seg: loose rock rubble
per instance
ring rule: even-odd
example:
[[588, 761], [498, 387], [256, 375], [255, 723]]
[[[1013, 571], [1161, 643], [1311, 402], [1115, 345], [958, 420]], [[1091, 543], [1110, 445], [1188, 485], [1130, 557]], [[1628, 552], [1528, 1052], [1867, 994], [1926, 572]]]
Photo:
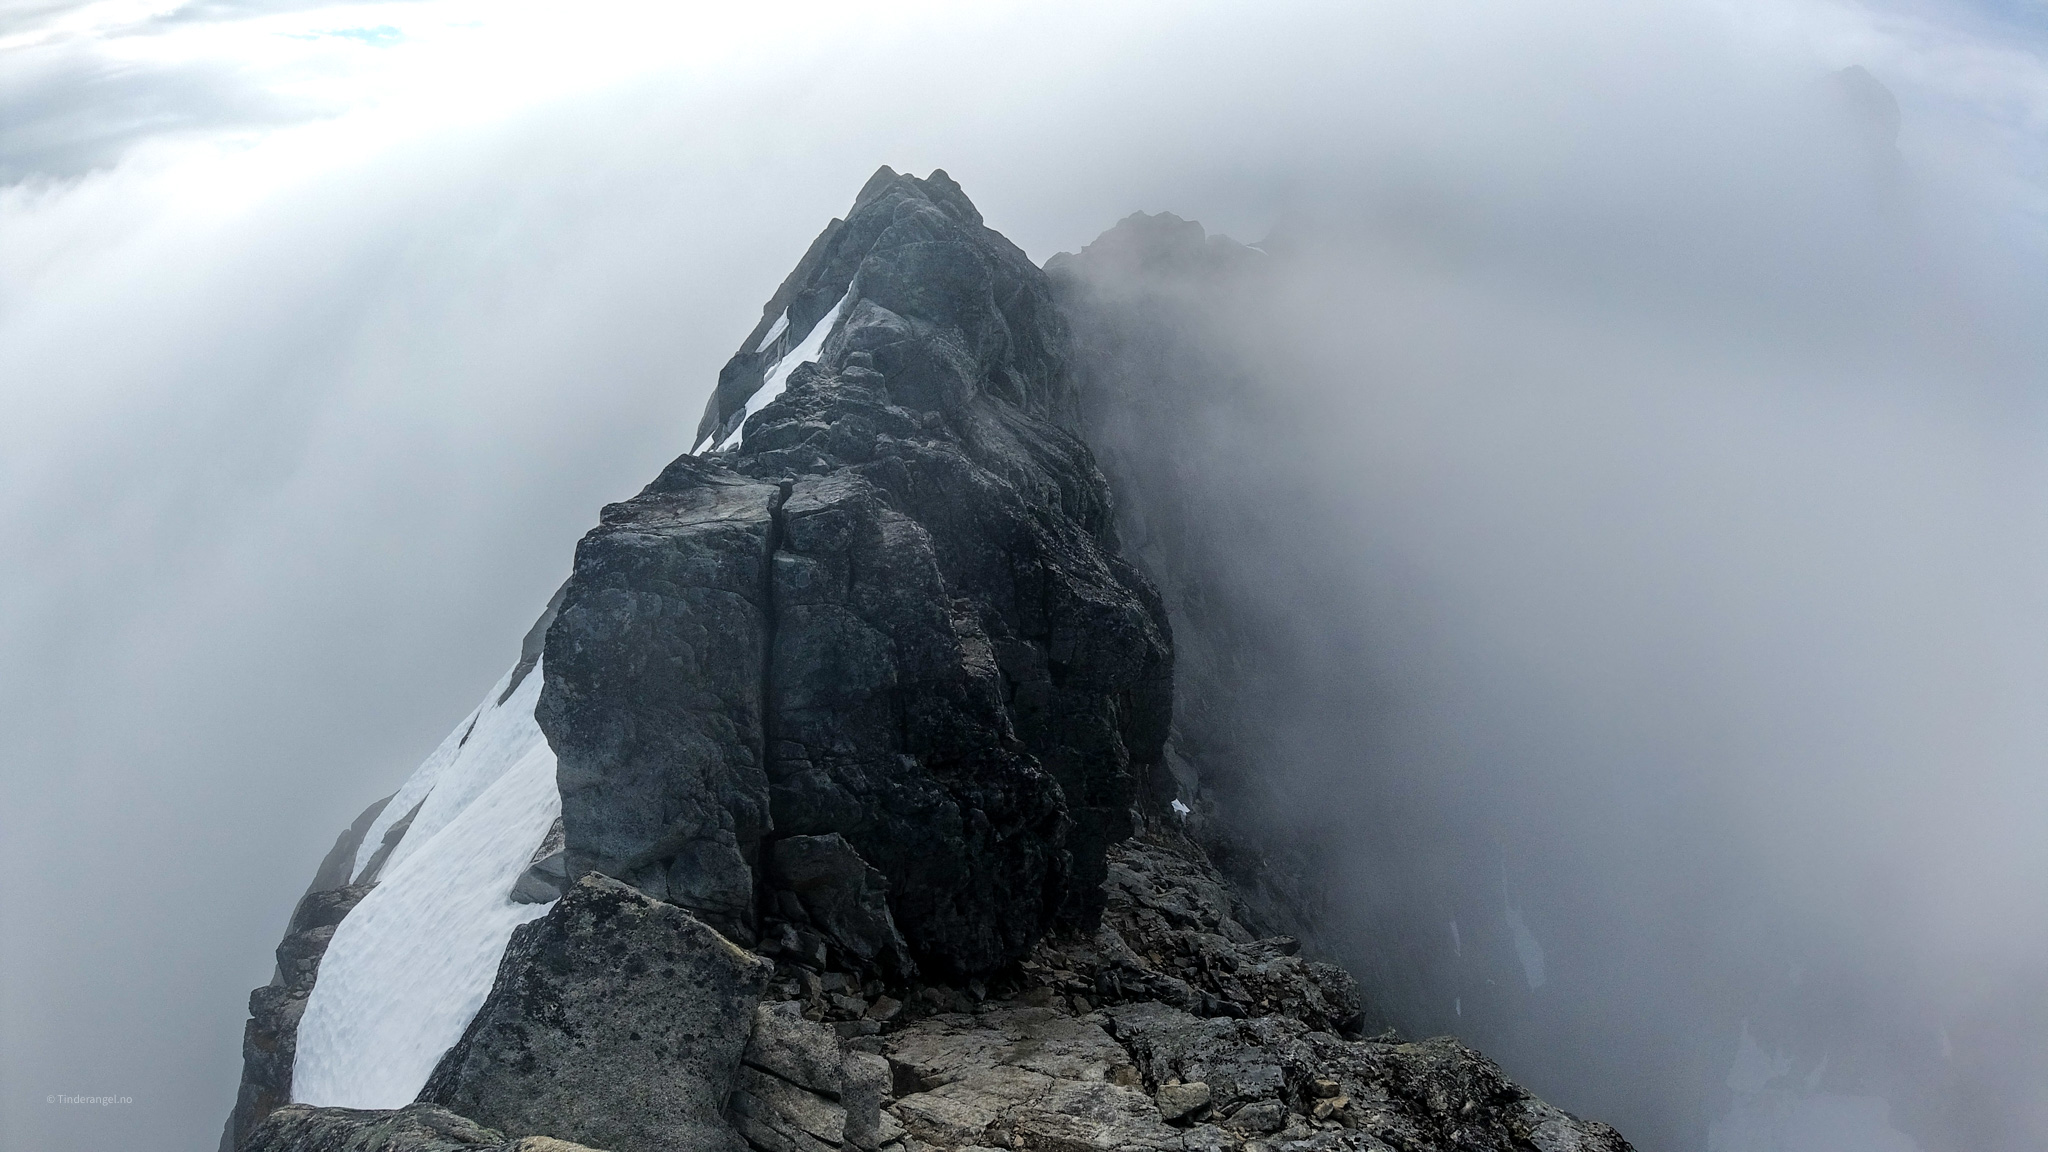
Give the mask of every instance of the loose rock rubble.
[[[1630, 1147], [1610, 1127], [1580, 1121], [1512, 1085], [1490, 1061], [1446, 1037], [1417, 1043], [1358, 1038], [1358, 992], [1340, 968], [1300, 957], [1285, 938], [1257, 939], [1231, 914], [1229, 890], [1196, 845], [1168, 831], [1143, 836], [1111, 849], [1102, 926], [1093, 934], [1046, 941], [1011, 974], [963, 989], [933, 984], [889, 990], [848, 973], [783, 962], [769, 994], [787, 999], [763, 1007], [747, 1063], [757, 1065], [756, 1049], [788, 1052], [767, 1092], [742, 1089], [732, 1106], [741, 1132], [758, 1152], [818, 1152], [818, 1145], [898, 1152], [1000, 1148], [1043, 1150], [1160, 1149], [1212, 1152], [1321, 1152], [1325, 1150], [1619, 1152]], [[833, 1070], [873, 1053], [887, 1063], [883, 1105], [870, 1140], [838, 1134], [852, 1115]]]
[[1159, 1001], [1198, 1015], [1242, 1018], [1282, 1013], [1323, 1031], [1357, 1036], [1368, 1021], [1354, 980], [1337, 965], [1301, 957], [1298, 941], [1286, 936], [1258, 938], [1234, 915], [1231, 891], [1196, 845], [1173, 832], [1160, 831], [1113, 846], [1108, 855], [1105, 912], [1100, 928], [1088, 936], [1047, 937], [1024, 967], [1025, 977], [1050, 987], [1077, 1010], [1119, 1003]]

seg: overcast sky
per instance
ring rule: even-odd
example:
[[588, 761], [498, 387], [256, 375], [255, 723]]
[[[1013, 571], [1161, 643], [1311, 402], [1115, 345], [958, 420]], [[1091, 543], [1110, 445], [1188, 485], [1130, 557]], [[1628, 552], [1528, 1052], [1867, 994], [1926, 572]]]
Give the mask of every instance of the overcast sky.
[[[877, 165], [947, 170], [1034, 259], [1077, 248], [1131, 210], [1170, 210], [1246, 240], [1303, 219], [1345, 236], [1299, 306], [1316, 333], [1271, 394], [1303, 439], [1281, 447], [1357, 490], [1301, 593], [1357, 598], [1339, 622], [1372, 646], [1419, 684], [1385, 730], [1309, 732], [1304, 760], [1356, 741], [1427, 748], [1430, 762], [1492, 765], [1414, 791], [1417, 804], [1489, 780], [1574, 836], [1530, 837], [1523, 925], [1547, 950], [1547, 980], [1591, 1003], [1570, 959], [1686, 923], [1666, 879], [1708, 876], [1714, 902], [1768, 917], [1850, 907], [1814, 947], [1875, 956], [1855, 994], [1908, 995], [1927, 1052], [1965, 1051], [1943, 1076], [1981, 1078], [2018, 1141], [2048, 1130], [2048, 1099], [1994, 1079], [2037, 1071], [1985, 1014], [2044, 1012], [2048, 708], [2048, 435], [2037, 334], [2048, 205], [2048, 8], [2039, 3], [1607, 2], [884, 6], [475, 3], [0, 3], [0, 853], [0, 1144], [48, 1151], [211, 1148], [233, 1097], [247, 989], [266, 981], [283, 920], [337, 831], [405, 776], [504, 670], [603, 502], [627, 496], [684, 447], [711, 382], [783, 274]], [[1865, 66], [1901, 106], [1897, 177], [1851, 212], [1799, 199], [1823, 83], [1843, 66]], [[1545, 1071], [1548, 1042], [1591, 1035], [1527, 1008], [1498, 1036], [1512, 1072], [1610, 1119], [1629, 1103]], [[1596, 916], [1555, 890], [1669, 856], [1575, 834], [1621, 821], [1699, 850]], [[1751, 1044], [1846, 1117], [1886, 1087], [1825, 1084], [1804, 1051]], [[1499, 805], [1444, 817], [1478, 870], [1504, 871]], [[1668, 1117], [1641, 1103], [1658, 1152], [1705, 1150], [1707, 1116]], [[1742, 1069], [1745, 1032], [1703, 1039], [1715, 1082]], [[132, 1097], [105, 1108], [47, 1103], [55, 1093]], [[1709, 973], [1658, 990], [1758, 986]], [[1667, 966], [1683, 939], [1641, 953]]]

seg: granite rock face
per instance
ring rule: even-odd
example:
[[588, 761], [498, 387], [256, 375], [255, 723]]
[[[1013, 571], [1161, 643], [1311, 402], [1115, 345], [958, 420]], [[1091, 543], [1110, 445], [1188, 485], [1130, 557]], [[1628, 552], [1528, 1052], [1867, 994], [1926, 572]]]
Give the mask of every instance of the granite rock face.
[[492, 991], [460, 1041], [442, 1058], [420, 1098], [515, 1135], [545, 1135], [576, 1140], [616, 1152], [707, 1152], [741, 1147], [722, 1117], [771, 967], [677, 907], [604, 876], [585, 876], [543, 917], [516, 930]]
[[1202, 1085], [1203, 1106], [1185, 1115], [1221, 1126], [1224, 1144], [1240, 1141], [1247, 1147], [1267, 1136], [1274, 1146], [1304, 1152], [1326, 1149], [1519, 1149], [1533, 1146], [1546, 1152], [1622, 1152], [1630, 1146], [1610, 1127], [1580, 1120], [1549, 1105], [1508, 1081], [1495, 1064], [1446, 1036], [1418, 1043], [1346, 1041], [1279, 1014], [1254, 1020], [1203, 1019], [1162, 1004], [1148, 1003], [1107, 1011], [1109, 1029], [1136, 1058], [1148, 1085]]
[[[813, 247], [723, 378], [707, 417], [714, 442], [744, 402], [774, 317], [788, 316], [776, 340], [800, 339], [813, 316], [836, 316], [820, 360], [792, 371], [785, 391], [746, 419], [737, 449], [679, 459], [635, 499], [611, 507], [583, 543], [547, 642], [540, 722], [559, 756], [569, 875], [598, 869], [686, 907], [740, 941], [814, 939], [858, 953], [872, 940], [800, 916], [763, 885], [774, 838], [838, 836], [883, 880], [887, 909], [913, 963], [938, 974], [977, 975], [1015, 962], [1056, 922], [1087, 924], [1099, 913], [1104, 849], [1125, 835], [1136, 788], [1159, 758], [1171, 710], [1171, 652], [1164, 612], [1148, 582], [1117, 554], [1106, 484], [1079, 436], [1065, 334], [1043, 272], [992, 229], [943, 172], [922, 181], [883, 169]], [[877, 966], [895, 953], [886, 946], [861, 959]]]
[[774, 843], [769, 871], [778, 888], [796, 896], [796, 912], [826, 936], [836, 948], [852, 957], [860, 966], [878, 968], [897, 978], [914, 975], [915, 969], [888, 906], [886, 878], [862, 860], [841, 835], [834, 833], [824, 836], [785, 836]]
[[[883, 1152], [980, 1149], [1167, 1149], [1208, 1152], [1530, 1152], [1625, 1152], [1629, 1145], [1610, 1129], [1555, 1109], [1505, 1079], [1494, 1065], [1449, 1038], [1407, 1044], [1389, 1028], [1369, 1039], [1360, 1035], [1356, 990], [1340, 968], [1300, 956], [1292, 939], [1252, 937], [1237, 918], [1244, 910], [1227, 881], [1177, 823], [1142, 829], [1110, 852], [1104, 915], [1094, 931], [1054, 933], [1018, 966], [984, 982], [898, 984], [782, 959], [758, 1015], [746, 1060], [755, 1073], [772, 1072], [778, 1084], [748, 1074], [732, 1103], [733, 1121], [755, 1152], [829, 1149], [842, 1110], [846, 1118], [840, 1145]], [[863, 1055], [886, 1064], [874, 1134], [856, 1138], [849, 1069]]]
[[806, 1018], [794, 1002], [761, 1005], [745, 1054], [740, 1083], [730, 1100], [729, 1113], [735, 1127], [751, 1147], [768, 1152], [812, 1152], [849, 1145], [872, 1152], [896, 1134], [885, 1128], [881, 1106], [890, 1091], [890, 1069], [886, 1062], [871, 1054], [847, 1049], [836, 1032]]

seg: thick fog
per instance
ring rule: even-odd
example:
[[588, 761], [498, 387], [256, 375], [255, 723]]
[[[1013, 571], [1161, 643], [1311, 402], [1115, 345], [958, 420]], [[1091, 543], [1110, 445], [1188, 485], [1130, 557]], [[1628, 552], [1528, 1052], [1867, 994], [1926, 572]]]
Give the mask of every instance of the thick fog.
[[602, 502], [628, 495], [684, 447], [716, 373], [787, 269], [876, 166], [951, 172], [996, 226], [1042, 261], [1137, 211], [1172, 211], [1272, 253], [1202, 334], [1243, 381], [1187, 444], [1185, 500], [1226, 524], [1214, 564], [1267, 629], [1268, 789], [1242, 803], [1323, 852], [1334, 902], [1329, 931], [1405, 1031], [1461, 1033], [1559, 1105], [1615, 1123], [1644, 1150], [2024, 1149], [2048, 1145], [2048, 471], [2046, 20], [2038, 6], [1787, 3], [994, 6], [790, 7], [785, 11], [421, 3], [0, 4], [0, 852], [0, 1143], [12, 1149], [211, 1148], [233, 1096], [247, 989], [266, 981], [283, 920], [337, 831], [400, 781], [505, 669]]

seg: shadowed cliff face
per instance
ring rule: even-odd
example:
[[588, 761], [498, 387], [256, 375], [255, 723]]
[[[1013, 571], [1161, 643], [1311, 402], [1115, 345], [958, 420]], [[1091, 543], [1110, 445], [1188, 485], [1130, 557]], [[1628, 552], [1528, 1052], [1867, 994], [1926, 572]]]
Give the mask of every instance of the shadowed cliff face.
[[[1076, 431], [1077, 400], [1045, 275], [991, 229], [943, 172], [921, 181], [882, 170], [825, 233], [767, 310], [764, 327], [786, 308], [791, 338], [816, 321], [832, 325], [819, 359], [790, 373], [786, 390], [746, 419], [738, 448], [677, 461], [635, 499], [611, 507], [582, 544], [547, 645], [539, 721], [558, 754], [570, 875], [600, 870], [688, 908], [740, 939], [753, 941], [778, 901], [764, 871], [781, 837], [839, 834], [886, 882], [888, 906], [916, 964], [936, 973], [984, 973], [1016, 960], [1058, 918], [1084, 924], [1099, 912], [1104, 847], [1125, 835], [1138, 784], [1160, 759], [1170, 711], [1171, 661], [1165, 616], [1151, 585], [1117, 554], [1105, 482]], [[703, 433], [717, 443], [761, 378], [758, 329], [723, 376]]]

